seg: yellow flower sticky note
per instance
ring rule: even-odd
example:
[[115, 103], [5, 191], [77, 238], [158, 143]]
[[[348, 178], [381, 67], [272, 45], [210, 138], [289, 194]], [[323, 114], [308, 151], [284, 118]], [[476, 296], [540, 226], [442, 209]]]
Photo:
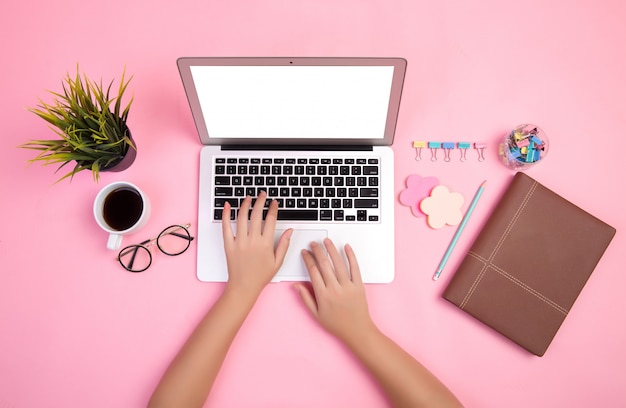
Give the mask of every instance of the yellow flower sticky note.
[[463, 217], [461, 209], [464, 202], [464, 198], [460, 193], [452, 192], [445, 186], [439, 185], [432, 190], [430, 196], [423, 199], [420, 204], [420, 208], [423, 213], [427, 215], [427, 221], [430, 227], [437, 229], [441, 228], [446, 225], [454, 226], [460, 223]]

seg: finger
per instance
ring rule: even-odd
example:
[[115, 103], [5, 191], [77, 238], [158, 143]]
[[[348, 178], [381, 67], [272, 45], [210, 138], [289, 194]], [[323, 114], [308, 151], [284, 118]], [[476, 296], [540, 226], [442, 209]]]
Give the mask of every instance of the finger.
[[222, 226], [223, 240], [225, 249], [229, 247], [232, 242], [234, 237], [233, 235], [230, 217], [231, 209], [230, 203], [226, 202], [223, 209], [222, 216]]
[[285, 257], [290, 243], [290, 239], [293, 232], [292, 227], [282, 233], [280, 237], [277, 245], [275, 251], [275, 264], [278, 270], [282, 265]]
[[249, 234], [259, 235], [261, 234], [262, 224], [263, 220], [262, 215], [267, 195], [265, 191], [261, 191], [256, 200], [251, 213], [249, 227]]
[[311, 250], [319, 267], [320, 273], [323, 279], [326, 286], [337, 285], [338, 281], [334, 271], [334, 269], [327, 255], [319, 244], [315, 242], [311, 242]]
[[318, 317], [318, 313], [317, 304], [315, 299], [308, 288], [307, 288], [302, 284], [294, 284], [294, 288], [296, 289], [300, 296], [303, 302], [312, 315], [317, 319]]
[[304, 248], [301, 252], [306, 267], [315, 293], [319, 293], [319, 291], [325, 289], [325, 284], [320, 272], [319, 268], [312, 253]]
[[241, 238], [248, 236], [248, 215], [251, 203], [251, 196], [246, 196], [241, 205], [239, 211], [237, 218], [237, 236]]
[[333, 264], [334, 272], [338, 282], [342, 284], [345, 282], [349, 281], [349, 273], [346, 266], [345, 262], [343, 258], [339, 253], [336, 247], [330, 238], [326, 238], [324, 241], [324, 245], [326, 249]]
[[278, 207], [278, 203], [276, 200], [272, 200], [269, 205], [269, 209], [266, 216], [264, 225], [262, 235], [267, 236], [273, 237], [275, 230], [277, 219]]
[[349, 265], [350, 269], [350, 273], [352, 281], [356, 284], [361, 285], [363, 284], [359, 265], [355, 254], [352, 248], [349, 244], [345, 244], [344, 248]]

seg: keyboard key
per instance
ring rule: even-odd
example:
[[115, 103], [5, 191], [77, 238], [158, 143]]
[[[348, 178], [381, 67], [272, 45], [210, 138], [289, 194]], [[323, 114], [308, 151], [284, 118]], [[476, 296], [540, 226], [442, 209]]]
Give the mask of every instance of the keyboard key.
[[214, 180], [215, 181], [215, 185], [230, 185], [230, 177], [226, 176], [216, 176]]
[[229, 197], [233, 195], [233, 188], [231, 187], [216, 187], [215, 190], [215, 196], [218, 197]]
[[[220, 220], [222, 219], [223, 209], [215, 209], [214, 212], [214, 220]], [[230, 214], [230, 218], [231, 220], [235, 220], [235, 210], [233, 209], [231, 209]]]
[[300, 210], [282, 209], [278, 209], [278, 220], [311, 221], [318, 221], [318, 210]]
[[357, 208], [378, 208], [378, 200], [376, 199], [355, 199], [354, 202], [354, 207]]
[[344, 219], [344, 211], [342, 210], [334, 210], [333, 213], [333, 219], [336, 221], [343, 221]]
[[320, 220], [325, 221], [331, 221], [332, 219], [332, 210], [321, 210], [320, 213]]
[[378, 173], [378, 167], [376, 166], [363, 166], [363, 174], [366, 175], [377, 175]]
[[367, 211], [365, 210], [358, 210], [357, 213], [357, 221], [366, 221], [367, 219]]
[[378, 197], [378, 188], [360, 188], [359, 191], [360, 189], [359, 193], [360, 197]]
[[230, 197], [226, 198], [222, 197], [216, 197], [214, 200], [214, 207], [219, 208], [223, 208], [225, 203], [228, 202], [232, 205], [230, 206], [235, 208], [239, 206], [239, 199]]

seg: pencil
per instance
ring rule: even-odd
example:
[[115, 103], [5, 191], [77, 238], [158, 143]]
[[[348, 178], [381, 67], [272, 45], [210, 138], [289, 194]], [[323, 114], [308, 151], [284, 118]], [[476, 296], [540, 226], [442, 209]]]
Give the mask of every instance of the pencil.
[[450, 256], [472, 213], [483, 192], [486, 180], [481, 183], [471, 203], [449, 245], [433, 277], [433, 280], [438, 280]]

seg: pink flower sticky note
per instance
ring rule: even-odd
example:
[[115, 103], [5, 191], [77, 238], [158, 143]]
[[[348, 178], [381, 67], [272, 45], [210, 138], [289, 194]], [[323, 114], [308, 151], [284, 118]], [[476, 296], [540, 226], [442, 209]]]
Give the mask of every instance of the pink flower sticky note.
[[400, 193], [399, 200], [402, 205], [411, 207], [412, 214], [417, 217], [422, 217], [426, 215], [419, 209], [420, 202], [430, 194], [432, 189], [440, 183], [436, 177], [424, 177], [414, 174], [407, 177], [406, 184], [407, 188]]
[[456, 225], [460, 223], [463, 217], [461, 210], [464, 200], [463, 196], [459, 193], [449, 191], [447, 187], [440, 185], [433, 189], [429, 197], [424, 198], [420, 204], [420, 208], [427, 216], [427, 222], [432, 228], [439, 229], [446, 225]]

